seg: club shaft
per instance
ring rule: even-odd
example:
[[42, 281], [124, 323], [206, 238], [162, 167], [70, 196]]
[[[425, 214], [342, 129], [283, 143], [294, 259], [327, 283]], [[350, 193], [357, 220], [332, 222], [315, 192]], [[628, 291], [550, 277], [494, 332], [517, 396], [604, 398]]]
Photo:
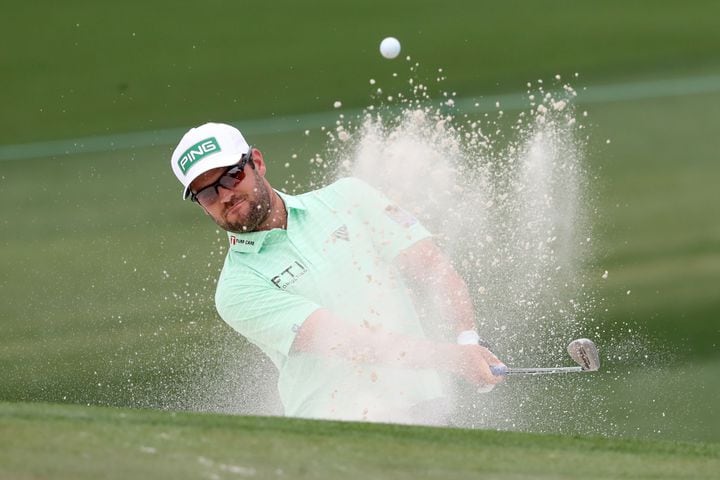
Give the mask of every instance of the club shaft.
[[549, 374], [568, 373], [579, 372], [583, 371], [581, 366], [574, 366], [572, 367], [549, 367], [512, 368], [512, 367], [507, 369], [507, 375], [540, 375]]

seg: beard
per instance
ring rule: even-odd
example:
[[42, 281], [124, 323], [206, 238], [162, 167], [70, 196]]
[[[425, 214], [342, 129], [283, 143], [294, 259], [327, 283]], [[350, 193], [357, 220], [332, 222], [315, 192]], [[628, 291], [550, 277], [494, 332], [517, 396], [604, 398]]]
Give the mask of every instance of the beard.
[[[254, 178], [255, 188], [252, 194], [233, 198], [231, 204], [223, 213], [221, 218], [215, 218], [216, 223], [222, 228], [227, 231], [241, 234], [256, 231], [263, 223], [267, 218], [271, 210], [271, 191], [269, 187], [262, 179], [254, 169], [252, 174]], [[228, 219], [227, 212], [240, 201], [247, 203], [247, 213], [240, 218], [232, 220]]]

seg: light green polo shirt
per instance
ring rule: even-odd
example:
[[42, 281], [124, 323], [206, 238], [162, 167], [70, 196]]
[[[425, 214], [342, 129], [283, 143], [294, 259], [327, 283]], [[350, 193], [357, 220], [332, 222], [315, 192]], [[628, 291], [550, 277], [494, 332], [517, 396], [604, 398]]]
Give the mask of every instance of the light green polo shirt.
[[380, 193], [358, 179], [346, 178], [322, 189], [297, 196], [279, 193], [285, 204], [288, 214], [287, 228], [243, 234], [229, 234], [230, 246], [217, 286], [216, 303], [219, 314], [229, 325], [263, 350], [279, 369], [278, 389], [287, 415], [314, 418], [333, 418], [351, 420], [393, 420], [393, 413], [443, 395], [437, 372], [368, 364], [291, 351], [295, 335], [306, 318], [319, 308], [325, 308], [351, 324], [425, 338], [424, 333], [402, 277], [393, 262], [399, 252], [431, 235], [413, 216], [395, 206]]

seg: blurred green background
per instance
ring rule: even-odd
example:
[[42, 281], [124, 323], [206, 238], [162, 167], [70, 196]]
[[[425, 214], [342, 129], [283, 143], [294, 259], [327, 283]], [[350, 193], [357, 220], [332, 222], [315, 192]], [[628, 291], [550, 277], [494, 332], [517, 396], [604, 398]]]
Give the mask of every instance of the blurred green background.
[[[592, 174], [594, 228], [597, 235], [596, 257], [587, 261], [597, 269], [598, 317], [618, 342], [647, 342], [646, 359], [609, 358], [608, 373], [587, 386], [608, 391], [602, 406], [622, 434], [720, 441], [720, 421], [715, 399], [720, 395], [720, 196], [717, 185], [720, 175], [720, 4], [713, 2], [563, 1], [530, 3], [474, 1], [254, 2], [214, 0], [202, 3], [162, 1], [142, 2], [39, 1], [6, 5], [1, 40], [2, 88], [0, 92], [0, 245], [1, 287], [0, 400], [63, 402], [173, 408], [231, 409], [238, 396], [229, 392], [238, 376], [247, 376], [260, 387], [272, 382], [273, 368], [250, 369], [252, 348], [220, 322], [212, 302], [215, 278], [223, 256], [224, 238], [194, 205], [179, 201], [180, 189], [167, 164], [174, 143], [186, 128], [210, 120], [239, 123], [252, 144], [260, 146], [271, 163], [270, 182], [277, 186], [303, 184], [309, 173], [305, 158], [325, 147], [318, 126], [371, 103], [370, 77], [392, 86], [394, 71], [406, 79], [408, 64], [404, 60], [386, 61], [376, 50], [383, 36], [397, 36], [427, 79], [443, 68], [443, 90], [487, 100], [526, 89], [526, 83], [560, 74], [578, 88], [580, 109], [589, 111], [588, 167]], [[616, 93], [591, 102], [599, 90]]]

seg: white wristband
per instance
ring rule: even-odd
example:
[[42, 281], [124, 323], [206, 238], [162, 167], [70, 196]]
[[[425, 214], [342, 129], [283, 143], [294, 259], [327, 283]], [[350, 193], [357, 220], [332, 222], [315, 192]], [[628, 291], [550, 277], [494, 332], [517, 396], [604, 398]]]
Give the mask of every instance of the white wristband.
[[467, 330], [460, 333], [457, 337], [457, 344], [462, 345], [478, 345], [480, 338], [477, 332], [473, 330]]

